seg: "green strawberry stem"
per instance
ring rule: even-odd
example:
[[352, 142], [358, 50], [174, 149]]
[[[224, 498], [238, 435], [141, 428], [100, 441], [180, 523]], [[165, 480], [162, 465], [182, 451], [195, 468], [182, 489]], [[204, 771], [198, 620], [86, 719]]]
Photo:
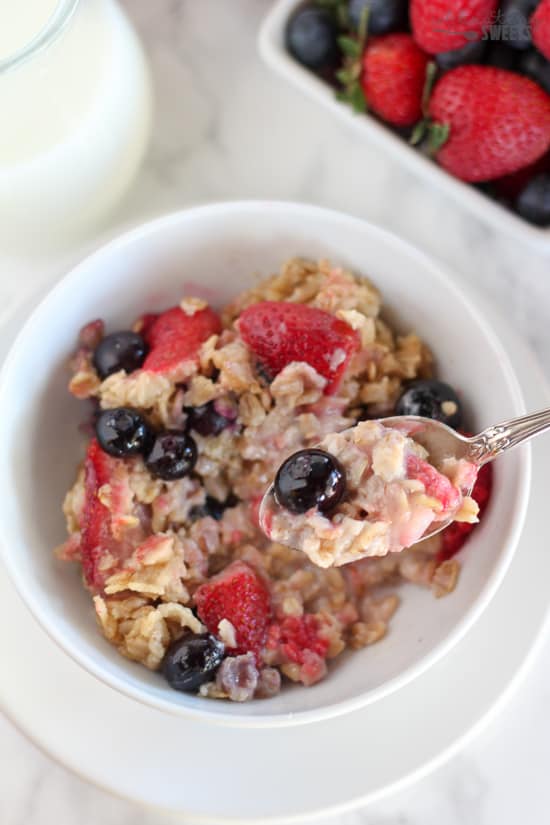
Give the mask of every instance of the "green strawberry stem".
[[450, 126], [447, 124], [433, 122], [429, 125], [428, 132], [428, 151], [430, 156], [434, 156], [442, 147], [447, 142], [450, 132]]
[[415, 125], [409, 141], [411, 145], [415, 146], [427, 139], [426, 145], [428, 153], [432, 158], [440, 150], [449, 137], [450, 129], [449, 124], [442, 124], [431, 121], [429, 110], [429, 106], [435, 80], [437, 76], [438, 69], [435, 61], [431, 61], [427, 64], [426, 71], [426, 76], [422, 98], [422, 108], [423, 118]]
[[357, 35], [350, 32], [338, 38], [338, 44], [344, 56], [343, 67], [336, 74], [336, 78], [343, 87], [336, 94], [336, 98], [341, 101], [350, 105], [355, 112], [362, 113], [367, 111], [368, 105], [364, 95], [360, 80], [362, 71], [362, 57], [364, 52], [368, 34], [368, 22], [369, 8], [365, 7], [362, 12]]
[[348, 9], [348, 5], [346, 0], [315, 0], [316, 5], [327, 10], [332, 13], [339, 28], [345, 31], [350, 28]]
[[432, 92], [438, 69], [436, 64], [434, 61], [430, 61], [426, 67], [426, 76], [423, 90], [422, 101], [422, 112], [425, 119], [429, 118], [429, 105]]

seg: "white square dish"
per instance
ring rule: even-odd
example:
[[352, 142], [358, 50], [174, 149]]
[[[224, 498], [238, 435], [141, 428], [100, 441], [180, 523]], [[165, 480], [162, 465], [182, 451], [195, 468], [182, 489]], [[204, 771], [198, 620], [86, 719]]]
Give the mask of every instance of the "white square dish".
[[302, 4], [302, 0], [277, 0], [263, 22], [258, 40], [260, 54], [267, 65], [288, 81], [360, 133], [365, 138], [366, 149], [375, 152], [379, 150], [426, 181], [437, 187], [474, 216], [484, 221], [495, 230], [524, 242], [550, 248], [550, 230], [532, 225], [472, 186], [453, 177], [374, 118], [366, 114], [357, 114], [346, 104], [338, 101], [331, 86], [298, 63], [288, 52], [285, 45], [285, 32], [287, 21], [294, 10]]

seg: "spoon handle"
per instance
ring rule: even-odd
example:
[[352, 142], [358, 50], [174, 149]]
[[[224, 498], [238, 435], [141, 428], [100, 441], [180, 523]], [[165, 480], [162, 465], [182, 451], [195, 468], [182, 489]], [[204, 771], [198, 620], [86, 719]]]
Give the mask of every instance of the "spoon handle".
[[504, 452], [513, 448], [537, 435], [550, 429], [550, 408], [538, 412], [512, 419], [486, 429], [471, 439], [470, 444], [469, 457], [481, 466]]

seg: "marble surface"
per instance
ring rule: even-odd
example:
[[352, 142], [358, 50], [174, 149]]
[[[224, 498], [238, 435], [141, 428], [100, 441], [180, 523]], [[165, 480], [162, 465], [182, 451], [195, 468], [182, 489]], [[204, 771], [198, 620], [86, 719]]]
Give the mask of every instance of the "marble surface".
[[[125, 0], [124, 4], [142, 35], [152, 68], [157, 110], [152, 144], [144, 169], [124, 204], [95, 235], [61, 249], [45, 251], [22, 249], [0, 254], [0, 324], [36, 291], [43, 290], [87, 249], [124, 226], [179, 207], [212, 200], [251, 197], [301, 200], [338, 208], [383, 224], [453, 267], [458, 276], [481, 291], [533, 347], [550, 379], [550, 332], [548, 320], [550, 252], [519, 244], [495, 233], [422, 182], [364, 146], [360, 138], [273, 76], [260, 63], [255, 50], [256, 31], [271, 0]], [[547, 822], [550, 799], [547, 766], [550, 761], [550, 648], [548, 644], [509, 705], [465, 751], [440, 770], [382, 803], [338, 819], [346, 825], [514, 825], [518, 822]], [[39, 753], [6, 719], [0, 719], [0, 822], [4, 825], [127, 825], [160, 825], [183, 820], [138, 808], [87, 785]]]

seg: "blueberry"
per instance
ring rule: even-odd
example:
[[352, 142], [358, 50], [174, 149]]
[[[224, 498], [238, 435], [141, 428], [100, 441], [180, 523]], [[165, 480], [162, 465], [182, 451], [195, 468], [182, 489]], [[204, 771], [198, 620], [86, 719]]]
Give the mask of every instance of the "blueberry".
[[202, 505], [197, 505], [192, 508], [189, 513], [189, 520], [193, 522], [201, 518], [210, 517], [218, 521], [221, 519], [225, 510], [230, 507], [234, 507], [238, 502], [238, 499], [231, 494], [223, 503], [211, 496], [207, 495], [205, 501]]
[[486, 41], [479, 40], [468, 43], [461, 48], [437, 54], [435, 58], [438, 65], [442, 70], [446, 71], [461, 65], [472, 64], [478, 64], [482, 62], [486, 47]]
[[345, 471], [337, 460], [331, 454], [319, 449], [306, 449], [295, 453], [282, 464], [277, 473], [274, 485], [274, 492], [277, 503], [294, 513], [301, 514], [314, 507], [324, 512], [332, 510], [342, 499], [346, 490]]
[[462, 417], [462, 411], [460, 402], [454, 390], [447, 383], [432, 379], [430, 380], [418, 380], [410, 383], [398, 400], [395, 411], [396, 415], [413, 416], [420, 416], [440, 421], [455, 429], [461, 427]]
[[143, 338], [138, 334], [131, 331], [121, 331], [106, 336], [96, 348], [93, 358], [93, 364], [101, 379], [105, 378], [111, 374], [120, 371], [131, 372], [141, 367], [147, 353], [147, 347]]
[[162, 673], [172, 688], [186, 692], [195, 691], [203, 684], [211, 680], [222, 662], [224, 655], [224, 644], [209, 633], [201, 634], [188, 633], [181, 638], [173, 642], [167, 650], [161, 664]]
[[260, 362], [255, 363], [255, 370], [258, 376], [263, 383], [267, 386], [271, 384], [274, 378]]
[[217, 412], [214, 402], [209, 402], [201, 406], [186, 408], [188, 429], [194, 430], [202, 436], [213, 436], [217, 435], [225, 429], [231, 422], [231, 420]]
[[519, 57], [518, 51], [501, 42], [492, 42], [486, 53], [484, 61], [487, 65], [506, 70], [515, 70], [518, 63]]
[[153, 436], [144, 418], [136, 411], [129, 408], [121, 407], [102, 411], [98, 414], [95, 421], [95, 430], [97, 438], [102, 449], [112, 456], [121, 457], [143, 453], [149, 449]]
[[358, 29], [365, 8], [368, 8], [368, 31], [372, 34], [381, 34], [393, 31], [403, 30], [407, 28], [408, 14], [408, 5], [407, 0], [349, 0], [348, 12], [350, 20], [354, 28]]
[[533, 79], [550, 94], [550, 62], [544, 56], [534, 49], [532, 49], [522, 54], [519, 64], [519, 70], [524, 74]]
[[518, 197], [516, 204], [517, 211], [523, 217], [530, 222], [539, 226], [550, 226], [550, 173], [542, 173], [533, 178], [525, 187]]
[[539, 0], [505, 0], [502, 4], [500, 21], [501, 27], [501, 34], [503, 41], [513, 48], [520, 50], [528, 49], [531, 45], [532, 41], [529, 19], [538, 4]]
[[326, 9], [307, 6], [298, 10], [289, 20], [286, 32], [286, 45], [291, 54], [304, 66], [319, 71], [333, 67], [337, 63], [339, 55], [337, 40], [338, 35], [336, 26], [332, 16]]
[[197, 459], [197, 450], [195, 442], [192, 437], [180, 430], [167, 430], [158, 434], [155, 438], [151, 449], [146, 459], [147, 468], [156, 477], [168, 481], [182, 478], [190, 473], [194, 467]]

